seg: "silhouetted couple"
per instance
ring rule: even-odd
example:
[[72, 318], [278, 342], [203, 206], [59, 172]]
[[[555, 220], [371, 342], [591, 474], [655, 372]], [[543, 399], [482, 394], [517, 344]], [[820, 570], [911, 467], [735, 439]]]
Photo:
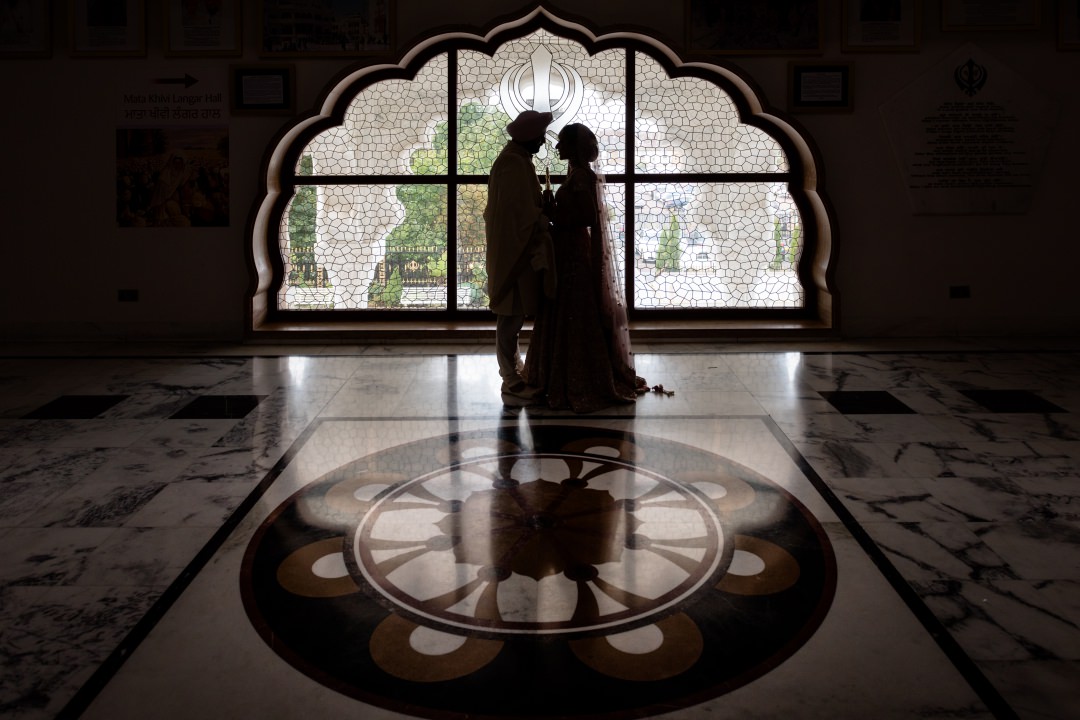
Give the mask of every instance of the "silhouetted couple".
[[[584, 413], [634, 401], [647, 387], [633, 366], [625, 303], [613, 255], [601, 181], [592, 167], [600, 151], [595, 134], [582, 124], [567, 124], [559, 133], [556, 151], [569, 164], [566, 178], [553, 197], [542, 190], [532, 158], [542, 146], [552, 114], [526, 110], [506, 127], [511, 139], [493, 164], [485, 213], [490, 308], [497, 314], [496, 343], [504, 403], [537, 404]], [[533, 331], [525, 362], [521, 363], [518, 339], [526, 315], [534, 316]]]

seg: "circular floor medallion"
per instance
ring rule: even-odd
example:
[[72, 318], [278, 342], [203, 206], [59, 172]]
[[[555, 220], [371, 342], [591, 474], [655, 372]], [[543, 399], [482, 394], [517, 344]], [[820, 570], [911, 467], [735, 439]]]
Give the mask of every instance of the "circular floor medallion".
[[673, 441], [607, 429], [538, 425], [522, 436], [519, 428], [509, 427], [430, 438], [387, 449], [343, 465], [306, 486], [275, 509], [254, 535], [245, 554], [240, 586], [252, 624], [281, 657], [320, 683], [373, 705], [430, 718], [599, 718], [640, 717], [702, 702], [748, 683], [789, 657], [813, 634], [827, 610], [835, 587], [835, 561], [823, 530], [807, 509], [775, 484], [740, 463]]

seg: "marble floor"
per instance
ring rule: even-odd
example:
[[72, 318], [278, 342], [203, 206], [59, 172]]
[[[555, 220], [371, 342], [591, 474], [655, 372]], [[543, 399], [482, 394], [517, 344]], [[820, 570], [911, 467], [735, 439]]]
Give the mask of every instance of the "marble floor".
[[1080, 343], [944, 342], [637, 345], [637, 371], [669, 392], [644, 394], [636, 403], [587, 416], [502, 405], [493, 353], [486, 344], [369, 346], [313, 345], [10, 347], [0, 359], [0, 717], [9, 718], [546, 718], [1080, 718]]

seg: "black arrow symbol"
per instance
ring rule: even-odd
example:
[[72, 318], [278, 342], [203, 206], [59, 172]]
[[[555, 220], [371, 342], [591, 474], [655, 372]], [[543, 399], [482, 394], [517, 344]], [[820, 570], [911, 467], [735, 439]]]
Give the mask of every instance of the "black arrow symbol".
[[189, 74], [185, 74], [184, 78], [157, 78], [152, 81], [156, 84], [183, 84], [185, 88], [189, 88], [198, 81]]

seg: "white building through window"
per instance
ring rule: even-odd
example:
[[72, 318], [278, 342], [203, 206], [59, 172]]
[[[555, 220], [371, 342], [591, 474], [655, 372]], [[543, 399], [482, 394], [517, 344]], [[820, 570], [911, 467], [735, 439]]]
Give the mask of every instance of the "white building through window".
[[559, 128], [581, 122], [595, 131], [602, 150], [595, 169], [604, 176], [609, 225], [623, 268], [631, 319], [654, 316], [777, 321], [804, 320], [831, 327], [831, 293], [826, 286], [831, 249], [828, 212], [817, 187], [817, 165], [806, 141], [780, 117], [767, 113], [747, 83], [732, 69], [704, 63], [682, 63], [672, 51], [643, 36], [598, 37], [542, 8], [481, 38], [458, 34], [429, 40], [406, 54], [400, 65], [365, 66], [330, 87], [320, 113], [295, 123], [271, 152], [265, 192], [253, 227], [252, 252], [258, 278], [252, 300], [252, 329], [285, 324], [480, 317], [487, 311], [483, 213], [491, 164], [506, 142], [505, 126], [523, 109], [550, 110], [555, 118], [535, 165], [556, 187], [567, 169], [553, 150]]

